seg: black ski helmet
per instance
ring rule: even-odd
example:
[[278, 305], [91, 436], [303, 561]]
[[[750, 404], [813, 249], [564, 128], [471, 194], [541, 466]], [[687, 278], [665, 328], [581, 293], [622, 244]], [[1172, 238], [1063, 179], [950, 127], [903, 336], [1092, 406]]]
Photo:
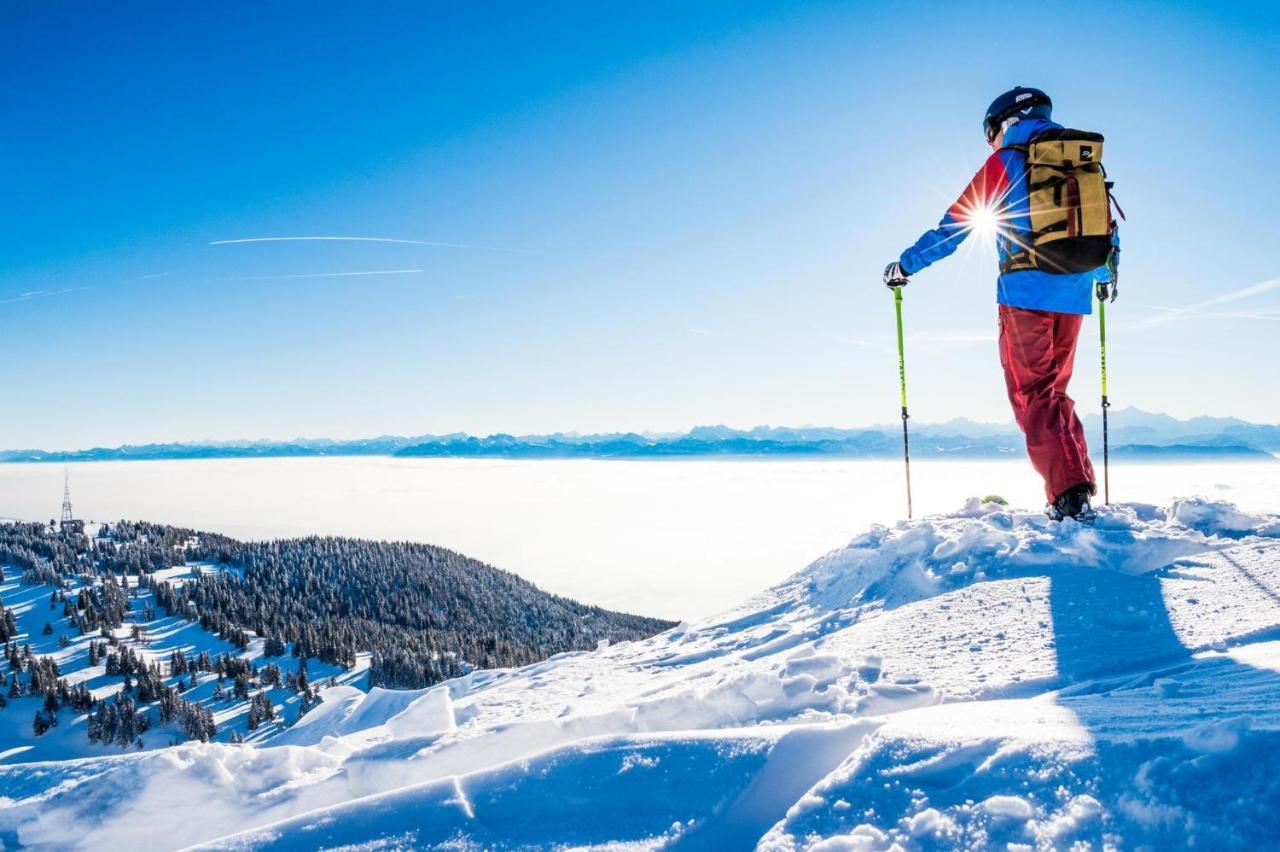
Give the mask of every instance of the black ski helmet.
[[1049, 119], [1052, 108], [1052, 101], [1046, 93], [1036, 88], [1018, 86], [1002, 94], [994, 100], [987, 109], [983, 122], [983, 128], [988, 143], [992, 143], [999, 134], [1002, 124], [1008, 119], [1015, 116], [1021, 119], [1036, 117]]

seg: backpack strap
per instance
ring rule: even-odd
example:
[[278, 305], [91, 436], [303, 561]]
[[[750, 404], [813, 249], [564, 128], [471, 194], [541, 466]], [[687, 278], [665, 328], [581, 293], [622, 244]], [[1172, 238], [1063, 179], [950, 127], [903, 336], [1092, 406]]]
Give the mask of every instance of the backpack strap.
[[1069, 232], [1072, 230], [1072, 220], [1069, 215], [1068, 218], [1045, 227], [1039, 230], [1029, 232], [1028, 237], [1033, 242], [1048, 234], [1065, 230]]
[[1045, 188], [1061, 186], [1066, 183], [1067, 179], [1066, 175], [1052, 177], [1036, 182], [1029, 182], [1028, 187], [1028, 192], [1034, 192]]
[[1127, 221], [1126, 217], [1123, 210], [1111, 190], [1115, 183], [1111, 181], [1107, 181], [1105, 184], [1108, 199], [1110, 204], [1114, 206], [1122, 221]]
[[1034, 249], [1028, 248], [1019, 248], [1010, 253], [1000, 264], [999, 268], [1001, 273], [1032, 269], [1036, 269], [1035, 254]]

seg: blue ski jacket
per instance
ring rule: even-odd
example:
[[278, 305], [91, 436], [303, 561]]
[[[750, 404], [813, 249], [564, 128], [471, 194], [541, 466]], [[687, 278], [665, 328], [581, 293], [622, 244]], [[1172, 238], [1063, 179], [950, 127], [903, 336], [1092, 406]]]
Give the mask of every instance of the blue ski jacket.
[[[1029, 198], [1025, 152], [1004, 147], [992, 153], [954, 204], [949, 208], [937, 227], [923, 234], [915, 244], [902, 252], [899, 262], [904, 273], [912, 275], [954, 252], [973, 228], [974, 214], [980, 210], [986, 215], [994, 214], [998, 223], [996, 241], [999, 260], [1003, 262], [1010, 254], [1011, 235], [1030, 233]], [[1058, 274], [1033, 269], [1000, 273], [997, 284], [998, 304], [1019, 308], [1077, 314], [1091, 314], [1095, 282], [1109, 282], [1111, 277], [1105, 265], [1084, 273]], [[1004, 145], [1025, 145], [1033, 135], [1044, 129], [1056, 129], [1062, 126], [1046, 119], [1029, 119], [1010, 126], [1005, 132]], [[1113, 233], [1113, 244], [1119, 249], [1118, 230]]]

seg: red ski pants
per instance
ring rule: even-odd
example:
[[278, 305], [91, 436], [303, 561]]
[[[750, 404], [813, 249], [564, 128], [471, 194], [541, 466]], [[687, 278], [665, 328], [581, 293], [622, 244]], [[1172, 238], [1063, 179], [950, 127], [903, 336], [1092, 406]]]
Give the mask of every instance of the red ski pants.
[[1024, 309], [999, 305], [999, 351], [1009, 397], [1017, 423], [1025, 434], [1027, 451], [1033, 466], [1045, 482], [1045, 491], [1049, 501], [1076, 485], [1095, 482], [1093, 466], [1089, 458], [1083, 426], [1075, 411], [1075, 404], [1066, 392], [1072, 374], [1077, 341], [1083, 319], [1081, 315]]

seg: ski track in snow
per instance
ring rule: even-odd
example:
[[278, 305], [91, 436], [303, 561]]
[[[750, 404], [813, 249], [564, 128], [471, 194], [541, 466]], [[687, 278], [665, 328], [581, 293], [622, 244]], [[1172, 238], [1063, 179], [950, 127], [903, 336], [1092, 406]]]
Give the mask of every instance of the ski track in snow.
[[1262, 848], [1280, 834], [1280, 517], [1246, 514], [1225, 503], [1186, 499], [1167, 506], [1111, 506], [1091, 529], [972, 500], [961, 512], [872, 530], [728, 613], [645, 640], [560, 656], [519, 670], [481, 671], [421, 692], [329, 688], [323, 704], [265, 745], [191, 744], [136, 754], [0, 767], [0, 840], [38, 848], [221, 849], [400, 848], [819, 849], [823, 850], [1184, 846]]

